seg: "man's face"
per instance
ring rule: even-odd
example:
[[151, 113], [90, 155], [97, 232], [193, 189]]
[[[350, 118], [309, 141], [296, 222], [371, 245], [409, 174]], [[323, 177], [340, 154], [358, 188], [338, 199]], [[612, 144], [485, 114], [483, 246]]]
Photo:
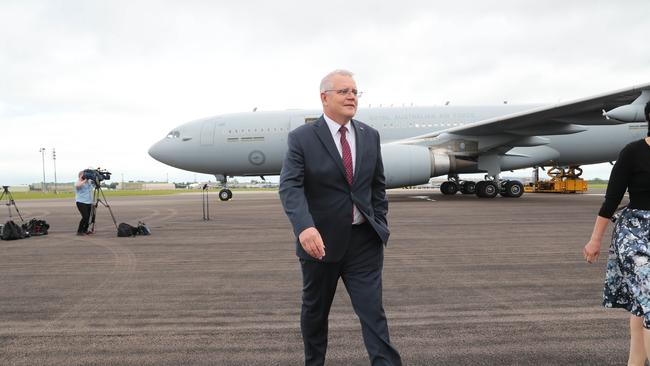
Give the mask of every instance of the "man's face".
[[[323, 110], [327, 116], [340, 124], [346, 123], [356, 114], [358, 99], [356, 95], [352, 93], [352, 90], [357, 90], [356, 83], [351, 77], [342, 75], [334, 75], [331, 79], [333, 86], [331, 91], [321, 92], [321, 99], [323, 106]], [[337, 91], [347, 89], [349, 92], [343, 95], [338, 93]]]

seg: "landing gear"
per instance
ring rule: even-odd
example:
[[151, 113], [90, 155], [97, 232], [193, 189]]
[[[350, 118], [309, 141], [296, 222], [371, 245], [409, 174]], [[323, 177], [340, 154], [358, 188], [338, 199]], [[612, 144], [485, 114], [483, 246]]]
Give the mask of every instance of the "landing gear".
[[232, 191], [226, 188], [219, 190], [219, 197], [221, 201], [227, 201], [231, 199], [232, 197]]
[[515, 180], [511, 181], [502, 181], [500, 193], [503, 197], [518, 198], [522, 196], [524, 192], [524, 188], [522, 183], [518, 181]]
[[462, 181], [460, 185], [460, 192], [463, 194], [475, 194], [476, 192], [476, 183], [472, 181]]
[[459, 185], [454, 181], [447, 181], [442, 183], [440, 187], [440, 191], [445, 195], [453, 195], [457, 193], [459, 189]]
[[485, 181], [479, 181], [476, 185], [476, 195], [481, 198], [494, 198], [500, 191], [496, 183], [493, 181], [483, 180]]
[[475, 194], [475, 183], [472, 181], [463, 181], [456, 175], [448, 175], [448, 181], [442, 183], [440, 187], [440, 191], [445, 195], [453, 195], [460, 191], [463, 194]]
[[215, 173], [215, 177], [217, 181], [221, 182], [224, 188], [219, 191], [219, 199], [222, 201], [227, 201], [231, 199], [233, 195], [231, 190], [227, 188], [227, 179], [226, 175], [216, 174]]
[[502, 197], [517, 198], [522, 196], [524, 192], [524, 186], [520, 181], [514, 180], [501, 180], [497, 177], [486, 176], [485, 180], [477, 182], [469, 181], [462, 181], [455, 175], [449, 175], [448, 180], [440, 185], [440, 191], [445, 195], [454, 195], [459, 191], [463, 194], [475, 194], [481, 198], [493, 198], [500, 194]]
[[442, 183], [440, 187], [440, 191], [445, 195], [453, 195], [460, 191], [463, 194], [474, 194], [476, 190], [475, 187], [475, 182], [471, 181], [463, 181], [456, 175], [448, 175], [448, 181]]
[[494, 198], [499, 194], [503, 197], [514, 198], [518, 198], [522, 196], [524, 192], [523, 184], [519, 181], [515, 180], [501, 180], [497, 177], [490, 177], [486, 176], [486, 180], [476, 183], [476, 195], [481, 198]]

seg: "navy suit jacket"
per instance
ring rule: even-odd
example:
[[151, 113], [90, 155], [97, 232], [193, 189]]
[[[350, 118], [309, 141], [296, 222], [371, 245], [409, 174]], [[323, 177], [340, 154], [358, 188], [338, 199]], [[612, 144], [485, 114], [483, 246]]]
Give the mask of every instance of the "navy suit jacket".
[[[288, 134], [288, 150], [281, 170], [279, 194], [285, 211], [292, 225], [296, 238], [306, 228], [315, 227], [320, 233], [325, 245], [325, 262], [339, 262], [346, 251], [349, 243], [353, 217], [353, 203], [376, 232], [382, 243], [386, 244], [389, 236], [387, 221], [388, 202], [385, 193], [385, 184], [379, 134], [376, 130], [361, 122], [352, 119], [351, 123], [355, 131], [356, 157], [353, 183], [352, 187], [348, 184], [342, 160], [326, 122], [322, 116], [315, 123], [303, 125]], [[296, 243], [296, 253], [298, 257], [308, 260], [317, 260], [305, 252], [297, 238]]]

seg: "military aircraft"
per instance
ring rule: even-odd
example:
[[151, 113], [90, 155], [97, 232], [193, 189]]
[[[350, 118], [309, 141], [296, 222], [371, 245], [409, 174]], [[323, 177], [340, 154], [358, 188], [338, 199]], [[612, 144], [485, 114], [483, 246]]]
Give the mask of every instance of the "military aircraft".
[[[459, 191], [490, 199], [500, 194], [505, 197], [520, 197], [524, 191], [521, 181], [499, 179], [500, 172], [531, 167], [565, 167], [614, 161], [625, 144], [646, 136], [647, 127], [643, 110], [650, 97], [650, 83], [548, 106], [519, 105], [479, 106], [453, 106], [359, 109], [355, 117], [380, 131], [387, 189], [427, 183], [431, 177], [447, 175], [448, 180], [439, 187], [443, 194], [454, 194]], [[181, 169], [214, 175], [224, 185], [219, 194], [220, 200], [228, 200], [233, 196], [227, 185], [227, 176], [266, 176], [279, 174], [287, 147], [287, 133], [303, 124], [315, 122], [323, 112], [318, 110], [289, 110], [284, 111], [226, 114], [188, 122], [174, 129], [149, 149], [149, 154], [158, 161]], [[486, 172], [485, 179], [478, 182], [461, 180], [458, 174]]]

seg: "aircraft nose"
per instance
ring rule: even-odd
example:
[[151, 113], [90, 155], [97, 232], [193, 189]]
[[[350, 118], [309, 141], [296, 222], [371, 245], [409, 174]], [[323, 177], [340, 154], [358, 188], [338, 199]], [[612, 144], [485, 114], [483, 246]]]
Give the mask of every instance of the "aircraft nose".
[[169, 161], [169, 157], [165, 147], [165, 142], [166, 141], [162, 140], [157, 142], [149, 148], [148, 153], [151, 157], [160, 162], [165, 163], [167, 164]]

